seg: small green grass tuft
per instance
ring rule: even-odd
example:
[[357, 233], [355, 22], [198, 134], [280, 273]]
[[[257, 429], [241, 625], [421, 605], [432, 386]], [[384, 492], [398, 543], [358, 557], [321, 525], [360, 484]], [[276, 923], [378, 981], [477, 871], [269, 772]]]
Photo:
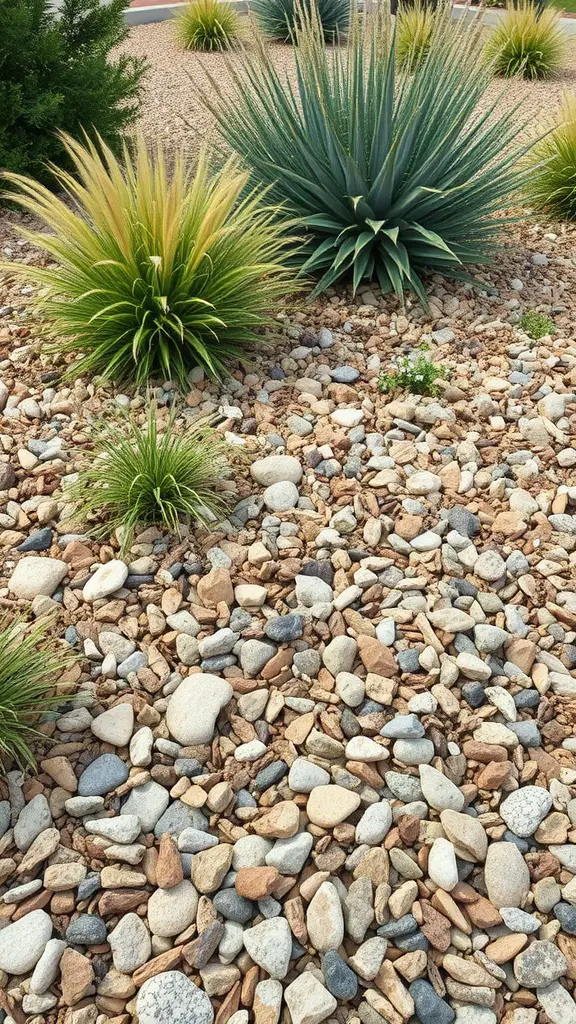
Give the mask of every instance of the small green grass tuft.
[[576, 221], [576, 96], [566, 94], [563, 99], [557, 124], [552, 130], [537, 142], [529, 155], [529, 161], [533, 169], [532, 174], [526, 185], [525, 191], [528, 200], [537, 208], [560, 220]]
[[390, 373], [382, 372], [379, 379], [378, 388], [381, 393], [387, 394], [397, 389], [401, 389], [416, 394], [435, 397], [438, 393], [437, 380], [450, 378], [450, 372], [447, 368], [434, 364], [421, 350], [419, 355], [415, 356], [410, 355], [402, 357], [397, 364], [397, 369]]
[[499, 23], [494, 29], [487, 44], [485, 52], [496, 74], [506, 77], [520, 76], [530, 80], [545, 79], [560, 68], [565, 50], [565, 44], [558, 11], [551, 8], [541, 11], [529, 0], [518, 0], [511, 4]]
[[529, 310], [519, 319], [519, 325], [523, 332], [529, 336], [532, 340], [537, 340], [547, 335], [555, 333], [556, 329], [554, 322], [548, 315], [533, 310]]
[[178, 14], [175, 21], [176, 38], [184, 48], [196, 51], [219, 52], [230, 48], [240, 35], [240, 20], [236, 11], [230, 4], [219, 0], [190, 0]]
[[133, 415], [121, 423], [101, 423], [91, 459], [65, 494], [85, 519], [99, 521], [92, 533], [101, 537], [118, 530], [125, 550], [129, 546], [137, 526], [160, 525], [179, 536], [183, 518], [189, 518], [205, 523], [212, 522], [225, 514], [228, 505], [226, 493], [217, 489], [227, 465], [226, 456], [229, 449], [228, 443], [205, 422], [191, 425], [181, 433], [176, 432], [176, 411], [172, 409], [164, 424], [160, 424], [156, 406], [150, 402], [143, 427]]
[[3, 760], [16, 762], [21, 768], [35, 768], [36, 763], [32, 745], [35, 738], [41, 735], [37, 728], [39, 718], [44, 713], [63, 703], [65, 699], [55, 691], [57, 680], [74, 658], [72, 653], [67, 653], [53, 634], [53, 618], [45, 617], [30, 625], [18, 619], [8, 622], [5, 618], [0, 621], [0, 755], [0, 771], [3, 771]]

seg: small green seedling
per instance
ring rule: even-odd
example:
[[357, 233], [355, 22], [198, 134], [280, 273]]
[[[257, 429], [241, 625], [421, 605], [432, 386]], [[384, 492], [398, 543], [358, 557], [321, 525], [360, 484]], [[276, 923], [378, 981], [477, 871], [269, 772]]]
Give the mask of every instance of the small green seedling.
[[529, 310], [519, 319], [519, 325], [523, 332], [529, 336], [532, 340], [538, 340], [544, 336], [555, 333], [556, 329], [554, 322], [548, 315], [533, 310]]
[[445, 367], [437, 365], [427, 358], [422, 351], [417, 357], [405, 356], [398, 362], [396, 371], [391, 373], [382, 372], [379, 379], [378, 388], [381, 393], [387, 394], [397, 389], [402, 389], [414, 394], [436, 397], [438, 393], [437, 380], [450, 378], [450, 371]]

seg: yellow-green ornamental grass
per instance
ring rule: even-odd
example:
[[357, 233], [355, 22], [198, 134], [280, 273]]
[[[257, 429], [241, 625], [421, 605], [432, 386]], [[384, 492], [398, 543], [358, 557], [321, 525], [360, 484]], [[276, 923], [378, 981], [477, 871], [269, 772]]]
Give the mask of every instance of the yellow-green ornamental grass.
[[558, 11], [549, 7], [540, 13], [531, 0], [519, 0], [511, 4], [499, 23], [494, 29], [487, 44], [485, 52], [488, 60], [492, 63], [495, 73], [508, 78], [516, 75], [532, 80], [545, 79], [560, 68], [565, 50], [565, 43], [560, 24], [560, 15]]
[[232, 5], [221, 0], [190, 0], [178, 14], [175, 21], [175, 31], [177, 40], [184, 48], [196, 51], [218, 52], [228, 49], [237, 41], [240, 35], [240, 18]]
[[533, 171], [526, 187], [527, 198], [537, 208], [545, 211], [554, 218], [572, 221], [576, 219], [576, 96], [567, 94], [563, 99], [556, 126], [536, 144], [530, 155]]
[[396, 21], [396, 53], [399, 66], [404, 70], [411, 72], [426, 59], [431, 45], [437, 15], [436, 11], [416, 0], [414, 4], [399, 6]]
[[231, 359], [246, 359], [248, 344], [264, 341], [254, 330], [269, 323], [276, 302], [293, 288], [293, 277], [285, 268], [286, 246], [294, 242], [277, 222], [276, 211], [261, 204], [262, 190], [246, 193], [247, 176], [232, 159], [218, 171], [211, 170], [205, 152], [194, 168], [181, 150], [169, 160], [160, 146], [150, 151], [140, 137], [132, 153], [126, 146], [120, 161], [101, 140], [81, 144], [66, 136], [64, 142], [76, 175], [55, 169], [56, 181], [66, 197], [61, 199], [32, 179], [17, 175], [7, 175], [13, 186], [10, 198], [45, 223], [48, 232], [23, 231], [26, 237], [45, 250], [56, 264], [45, 267], [10, 264], [10, 268], [43, 285], [42, 307], [57, 350], [81, 355], [69, 368], [76, 375], [100, 374], [107, 379], [145, 384], [151, 377], [175, 380], [186, 390], [189, 369], [199, 365], [211, 376], [220, 376]]

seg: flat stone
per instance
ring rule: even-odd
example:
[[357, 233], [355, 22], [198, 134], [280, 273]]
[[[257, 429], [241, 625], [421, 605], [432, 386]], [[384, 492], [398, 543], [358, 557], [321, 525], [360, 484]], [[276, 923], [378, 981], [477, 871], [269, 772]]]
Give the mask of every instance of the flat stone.
[[252, 960], [267, 972], [271, 978], [282, 979], [287, 975], [292, 951], [292, 934], [287, 920], [281, 917], [265, 920], [252, 928], [244, 929], [243, 940], [245, 948]]
[[322, 958], [322, 971], [328, 991], [337, 999], [347, 1001], [352, 999], [357, 995], [358, 983], [355, 973], [335, 950], [328, 950]]
[[127, 780], [129, 773], [129, 766], [115, 754], [110, 753], [102, 755], [91, 762], [81, 774], [78, 784], [78, 793], [80, 797], [103, 796], [120, 786]]
[[344, 920], [340, 898], [334, 885], [328, 881], [324, 881], [320, 886], [310, 902], [307, 910], [306, 921], [309, 939], [318, 952], [324, 952], [338, 949], [343, 942], [344, 934]]
[[52, 825], [52, 817], [48, 803], [44, 794], [37, 794], [22, 809], [14, 827], [14, 841], [18, 849], [23, 852], [27, 851], [38, 836]]
[[381, 843], [392, 826], [392, 810], [387, 800], [383, 800], [377, 803], [369, 805], [356, 826], [356, 833], [355, 838], [357, 844], [364, 844], [375, 846]]
[[127, 974], [131, 974], [139, 967], [146, 963], [151, 958], [151, 941], [150, 934], [143, 920], [135, 913], [127, 913], [122, 916], [118, 924], [108, 935], [108, 941], [111, 947], [114, 966], [118, 971]]
[[537, 998], [547, 1016], [553, 1024], [576, 1024], [576, 1003], [570, 994], [557, 980], [548, 985], [538, 987], [536, 993]]
[[263, 494], [264, 503], [267, 509], [272, 512], [285, 512], [297, 507], [299, 497], [299, 492], [295, 484], [288, 481], [280, 481], [266, 488]]
[[166, 724], [171, 734], [179, 743], [188, 746], [210, 743], [213, 737], [216, 720], [221, 710], [231, 699], [233, 692], [231, 685], [224, 680], [214, 675], [203, 673], [198, 673], [186, 678], [178, 687], [170, 699], [166, 714]]
[[156, 889], [152, 894], [148, 902], [148, 923], [153, 934], [165, 938], [176, 936], [187, 928], [195, 921], [198, 904], [198, 893], [190, 881], [184, 880], [178, 885], [168, 890]]
[[124, 585], [129, 573], [128, 566], [122, 561], [118, 559], [113, 559], [104, 565], [100, 565], [85, 585], [82, 594], [84, 601], [93, 602], [110, 595], [121, 589]]
[[23, 975], [32, 969], [38, 962], [52, 934], [52, 919], [42, 908], [31, 912], [0, 930], [0, 969], [10, 975]]
[[290, 1014], [292, 1024], [319, 1024], [333, 1013], [337, 1006], [337, 1001], [334, 997], [318, 980], [315, 975], [308, 971], [304, 971], [284, 990], [284, 998]]
[[520, 984], [529, 988], [545, 987], [566, 974], [568, 966], [566, 959], [557, 946], [548, 940], [536, 940], [516, 956], [514, 963], [514, 975]]
[[139, 819], [142, 833], [148, 833], [153, 831], [157, 823], [169, 804], [169, 791], [156, 782], [152, 780], [132, 789], [122, 808], [121, 815], [135, 815]]
[[99, 945], [106, 941], [107, 935], [106, 923], [101, 917], [95, 914], [81, 914], [70, 922], [65, 934], [66, 939], [70, 944], [90, 946], [93, 945]]
[[314, 787], [310, 794], [306, 809], [309, 820], [314, 824], [326, 828], [331, 828], [347, 819], [360, 805], [360, 795], [336, 785]]
[[513, 792], [500, 804], [499, 813], [511, 831], [522, 838], [533, 835], [541, 821], [545, 818], [552, 806], [552, 797], [548, 790], [541, 787], [527, 785]]
[[455, 1016], [455, 1012], [445, 1000], [438, 996], [431, 984], [423, 979], [418, 979], [411, 983], [408, 990], [414, 1002], [416, 1016], [421, 1024], [451, 1024]]
[[449, 809], [457, 812], [461, 811], [464, 805], [464, 795], [452, 781], [436, 769], [427, 764], [419, 764], [420, 784], [423, 796], [427, 803], [436, 810], [440, 812]]
[[92, 721], [91, 728], [93, 734], [103, 741], [119, 747], [127, 746], [133, 731], [134, 721], [134, 711], [131, 704], [125, 702], [117, 704], [104, 712]]
[[303, 757], [299, 757], [294, 760], [290, 768], [288, 779], [288, 785], [291, 790], [296, 793], [309, 793], [318, 786], [328, 785], [330, 782], [330, 776], [328, 772], [320, 766]]
[[437, 837], [431, 847], [428, 860], [428, 873], [433, 882], [448, 893], [458, 884], [458, 869], [453, 844], [443, 837]]
[[448, 839], [454, 844], [457, 856], [467, 861], [475, 862], [484, 860], [487, 852], [488, 838], [485, 829], [479, 821], [470, 815], [447, 809], [440, 813], [441, 824]]
[[513, 843], [503, 842], [496, 842], [489, 844], [485, 862], [485, 881], [489, 899], [494, 907], [520, 907], [524, 901], [530, 889], [530, 877], [528, 867], [521, 853]]
[[207, 994], [185, 975], [179, 971], [166, 971], [146, 980], [138, 992], [136, 1007], [139, 1024], [212, 1024], [215, 1016], [211, 1001]]
[[282, 874], [297, 874], [305, 864], [313, 844], [313, 838], [309, 832], [301, 832], [290, 838], [277, 840], [272, 849], [266, 856], [266, 864], [275, 868]]

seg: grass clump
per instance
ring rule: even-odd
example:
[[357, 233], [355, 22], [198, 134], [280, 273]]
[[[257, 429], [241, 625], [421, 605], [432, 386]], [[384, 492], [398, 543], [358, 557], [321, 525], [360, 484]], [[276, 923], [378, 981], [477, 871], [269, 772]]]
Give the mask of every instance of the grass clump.
[[558, 11], [548, 7], [541, 12], [530, 0], [518, 0], [511, 4], [499, 23], [494, 29], [486, 47], [486, 56], [497, 74], [506, 77], [517, 75], [530, 80], [545, 79], [560, 68], [565, 50], [565, 44], [560, 23], [560, 15]]
[[451, 374], [447, 368], [436, 364], [429, 359], [421, 348], [419, 354], [403, 356], [398, 362], [396, 370], [392, 372], [382, 372], [379, 379], [378, 388], [381, 393], [387, 394], [395, 390], [400, 389], [415, 394], [435, 397], [438, 393], [437, 380], [448, 380]]
[[217, 489], [227, 466], [228, 443], [205, 422], [191, 425], [181, 433], [176, 432], [174, 409], [161, 425], [155, 405], [150, 402], [143, 427], [134, 416], [128, 416], [124, 423], [101, 423], [90, 459], [66, 494], [84, 518], [99, 521], [93, 532], [99, 538], [120, 530], [124, 547], [128, 547], [137, 526], [158, 525], [179, 536], [183, 519], [192, 519], [206, 524], [222, 517], [227, 508], [227, 494]]
[[[313, 0], [250, 0], [250, 11], [255, 15], [260, 30], [268, 37], [286, 42], [297, 41], [297, 31], [310, 13]], [[332, 42], [348, 28], [350, 12], [349, 0], [316, 0], [315, 6], [323, 38]]]
[[517, 141], [522, 130], [517, 110], [503, 110], [497, 99], [483, 116], [477, 106], [492, 79], [491, 70], [480, 61], [482, 49], [478, 26], [455, 34], [448, 26], [434, 35], [427, 58], [410, 76], [397, 70], [396, 51], [389, 13], [382, 4], [373, 14], [353, 17], [346, 45], [330, 52], [325, 45], [320, 21], [314, 9], [296, 33], [296, 75], [289, 78], [278, 70], [265, 47], [246, 57], [242, 65], [231, 69], [234, 88], [223, 93], [215, 79], [206, 103], [216, 115], [224, 141], [244, 159], [255, 187], [265, 186], [284, 217], [294, 217], [305, 230], [305, 243], [298, 255], [302, 272], [318, 276], [313, 295], [347, 279], [355, 292], [361, 281], [377, 279], [383, 292], [394, 292], [402, 302], [407, 288], [427, 302], [421, 274], [427, 270], [462, 277], [467, 264], [489, 262], [495, 249], [495, 235], [507, 221], [502, 211], [529, 172], [520, 163], [529, 143]]
[[[65, 653], [56, 639], [52, 636], [54, 624], [52, 618], [42, 618], [29, 626], [20, 620], [8, 622], [5, 617], [0, 623], [0, 753], [3, 759], [14, 762], [22, 768], [35, 768], [35, 759], [32, 744], [36, 738], [41, 736], [37, 728], [40, 715], [63, 703], [63, 697], [54, 691], [58, 678], [70, 664], [72, 656]], [[0, 759], [0, 771], [4, 768]]]
[[218, 52], [230, 48], [240, 35], [240, 19], [232, 5], [221, 0], [190, 0], [178, 14], [175, 23], [176, 38], [184, 48], [196, 51]]
[[413, 72], [415, 68], [423, 63], [429, 52], [438, 15], [435, 9], [416, 0], [415, 4], [403, 5], [399, 7], [396, 19], [396, 53], [399, 66], [409, 72]]
[[43, 221], [49, 231], [22, 231], [36, 245], [44, 248], [57, 265], [44, 267], [9, 263], [10, 268], [43, 285], [42, 307], [49, 321], [49, 333], [58, 339], [58, 350], [82, 355], [71, 365], [70, 374], [101, 373], [102, 378], [143, 384], [152, 376], [175, 380], [186, 390], [188, 370], [199, 364], [211, 377], [223, 374], [229, 359], [245, 359], [247, 345], [257, 339], [254, 329], [268, 323], [274, 302], [293, 288], [292, 277], [284, 268], [286, 233], [276, 222], [273, 209], [265, 208], [253, 193], [246, 194], [247, 176], [230, 160], [217, 172], [211, 172], [205, 152], [193, 171], [181, 150], [169, 163], [160, 146], [151, 152], [140, 137], [133, 155], [126, 147], [120, 162], [104, 143], [82, 145], [68, 137], [63, 141], [76, 173], [54, 171], [65, 198], [57, 198], [36, 181], [17, 175], [7, 175], [14, 188], [9, 197]]
[[536, 143], [529, 156], [532, 172], [526, 186], [526, 194], [528, 199], [536, 208], [544, 210], [551, 216], [558, 219], [571, 221], [576, 219], [576, 96], [566, 95], [563, 100], [558, 122], [554, 128]]
[[519, 326], [524, 333], [534, 340], [538, 340], [544, 336], [553, 334], [557, 330], [554, 321], [547, 315], [534, 310], [530, 310], [523, 314], [519, 321]]

